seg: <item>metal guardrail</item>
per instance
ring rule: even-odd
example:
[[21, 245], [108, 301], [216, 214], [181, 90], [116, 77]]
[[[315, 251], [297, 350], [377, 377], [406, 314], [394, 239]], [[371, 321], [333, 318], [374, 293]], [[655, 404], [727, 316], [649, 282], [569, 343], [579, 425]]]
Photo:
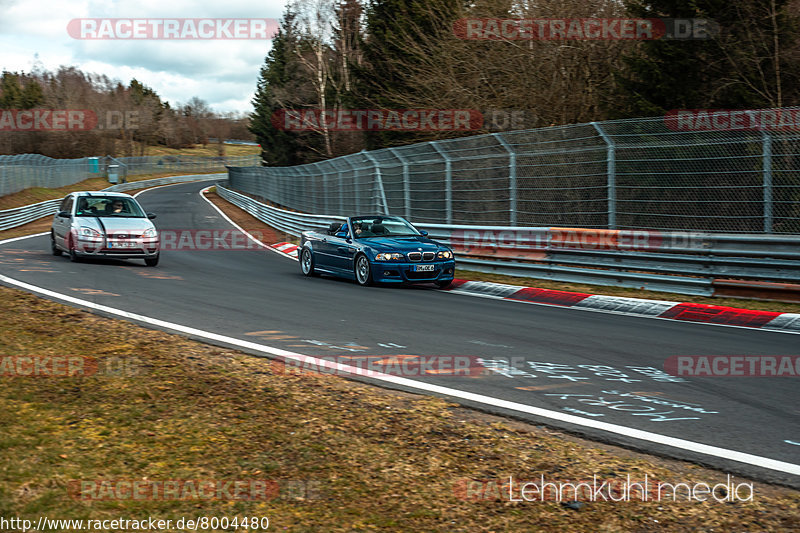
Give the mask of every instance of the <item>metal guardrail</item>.
[[224, 173], [187, 175], [158, 178], [128, 182], [111, 186], [102, 190], [117, 192], [123, 192], [131, 190], [138, 189], [145, 187], [152, 187], [176, 183], [195, 181], [200, 181], [218, 179], [219, 176], [224, 176]]
[[62, 199], [53, 199], [33, 204], [11, 209], [0, 211], [0, 231], [23, 225], [46, 216], [53, 215], [57, 210]]
[[[9, 229], [29, 223], [43, 217], [52, 215], [57, 212], [61, 199], [59, 198], [1, 211], [0, 212], [0, 231]], [[175, 183], [215, 179], [225, 174], [206, 174], [204, 175], [191, 175], [167, 177], [136, 181], [111, 186], [104, 189], [108, 191], [121, 192], [142, 188], [146, 188]]]
[[220, 182], [216, 184], [216, 190], [218, 195], [265, 223], [287, 234], [297, 237], [304, 231], [314, 230], [327, 228], [333, 221], [344, 221], [347, 217], [337, 216], [314, 215], [289, 211], [264, 204], [250, 197], [225, 187]]
[[[710, 296], [714, 294], [716, 281], [726, 278], [787, 283], [800, 283], [800, 237], [703, 233], [699, 232], [662, 232], [638, 230], [599, 230], [576, 228], [451, 225], [415, 223], [416, 227], [428, 231], [431, 238], [447, 243], [455, 250], [463, 269], [561, 281], [647, 289], [685, 294]], [[216, 187], [219, 195], [266, 223], [290, 235], [299, 236], [302, 231], [325, 228], [333, 221], [345, 220], [342, 216], [316, 215], [295, 212], [267, 205], [218, 183]]]

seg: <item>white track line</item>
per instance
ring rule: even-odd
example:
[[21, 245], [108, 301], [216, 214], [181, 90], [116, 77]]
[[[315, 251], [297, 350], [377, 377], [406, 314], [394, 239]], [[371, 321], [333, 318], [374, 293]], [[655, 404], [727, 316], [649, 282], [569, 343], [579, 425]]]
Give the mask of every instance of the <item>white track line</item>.
[[214, 186], [210, 186], [203, 189], [199, 192], [200, 196], [228, 222], [246, 235], [251, 240], [264, 248], [287, 258], [297, 261], [297, 259], [273, 248], [269, 245], [260, 241], [253, 236], [233, 221], [220, 209], [203, 194]]

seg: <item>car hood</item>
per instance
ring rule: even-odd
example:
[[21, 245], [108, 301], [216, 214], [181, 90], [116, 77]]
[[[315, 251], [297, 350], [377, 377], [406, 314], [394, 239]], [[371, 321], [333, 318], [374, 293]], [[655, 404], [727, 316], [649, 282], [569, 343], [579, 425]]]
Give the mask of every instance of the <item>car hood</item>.
[[403, 252], [418, 251], [437, 251], [445, 248], [424, 237], [377, 237], [367, 238], [363, 240], [364, 244], [371, 247], [385, 251], [399, 251]]
[[[99, 231], [102, 231], [104, 226], [106, 234], [141, 234], [146, 230], [154, 227], [153, 223], [147, 218], [106, 217], [80, 217], [80, 225], [94, 228]], [[102, 222], [102, 227], [99, 223]]]

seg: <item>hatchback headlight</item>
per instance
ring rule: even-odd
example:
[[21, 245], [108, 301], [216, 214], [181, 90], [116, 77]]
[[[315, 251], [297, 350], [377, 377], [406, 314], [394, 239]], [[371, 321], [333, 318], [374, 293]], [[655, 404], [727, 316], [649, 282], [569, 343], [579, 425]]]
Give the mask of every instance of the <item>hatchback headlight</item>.
[[444, 250], [446, 251], [439, 251], [437, 255], [438, 259], [450, 259], [453, 257], [453, 253], [448, 250]]
[[157, 236], [157, 231], [153, 228], [148, 228], [150, 229], [145, 230], [143, 234], [142, 233], [142, 238], [153, 238]]
[[81, 227], [80, 230], [80, 235], [86, 237], [101, 238], [102, 236], [98, 231], [92, 228], [88, 227]]
[[403, 255], [399, 253], [378, 253], [375, 258], [378, 261], [384, 261], [399, 260], [403, 259]]

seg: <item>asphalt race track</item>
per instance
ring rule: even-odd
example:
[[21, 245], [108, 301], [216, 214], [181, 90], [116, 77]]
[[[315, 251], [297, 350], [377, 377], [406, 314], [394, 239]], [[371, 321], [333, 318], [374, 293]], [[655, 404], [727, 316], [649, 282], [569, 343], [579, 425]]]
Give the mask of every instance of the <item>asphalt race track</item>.
[[[800, 391], [797, 378], [675, 378], [662, 373], [667, 358], [680, 355], [799, 355], [800, 335], [625, 316], [464, 296], [422, 287], [361, 287], [351, 281], [302, 277], [297, 263], [269, 250], [164, 250], [158, 267], [146, 268], [142, 261], [99, 261], [76, 263], [50, 254], [47, 236], [37, 236], [0, 245], [0, 275], [81, 300], [265, 346], [312, 356], [345, 356], [354, 361], [420, 361], [419, 357], [378, 358], [374, 356], [417, 356], [438, 362], [471, 357], [481, 372], [457, 376], [433, 373], [407, 376], [415, 382], [449, 388], [421, 391], [453, 396], [448, 390], [468, 391], [457, 401], [487, 410], [561, 428], [602, 440], [713, 466], [733, 475], [744, 475], [800, 487]], [[225, 230], [233, 228], [197, 193], [210, 182], [168, 186], [147, 191], [137, 196], [147, 211], [157, 212], [156, 225], [162, 230]], [[533, 407], [525, 413], [507, 402]], [[264, 353], [252, 344], [244, 351]]]

